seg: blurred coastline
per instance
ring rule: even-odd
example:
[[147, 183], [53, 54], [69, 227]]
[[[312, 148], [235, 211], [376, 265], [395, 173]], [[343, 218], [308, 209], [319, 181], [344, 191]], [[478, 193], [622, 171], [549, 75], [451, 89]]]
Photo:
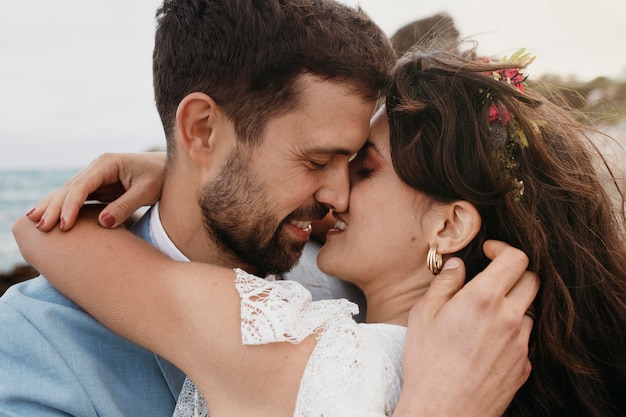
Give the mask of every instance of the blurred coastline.
[[74, 169], [7, 170], [0, 169], [0, 293], [9, 285], [31, 277], [36, 273], [26, 265], [13, 238], [11, 230], [13, 222], [20, 216], [24, 215], [40, 200], [48, 194], [59, 187], [78, 171]]

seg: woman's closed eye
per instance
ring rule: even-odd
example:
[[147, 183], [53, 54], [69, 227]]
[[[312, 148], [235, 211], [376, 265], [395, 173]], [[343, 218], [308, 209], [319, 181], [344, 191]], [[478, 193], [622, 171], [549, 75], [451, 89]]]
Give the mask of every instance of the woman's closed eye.
[[376, 168], [376, 164], [372, 160], [372, 156], [368, 155], [370, 153], [367, 148], [363, 148], [357, 155], [350, 163], [351, 171], [355, 177], [361, 179], [365, 179], [370, 177], [374, 172]]
[[373, 169], [369, 169], [364, 167], [362, 167], [357, 171], [357, 175], [362, 178], [365, 179], [369, 177], [370, 177], [373, 172]]
[[362, 178], [368, 178], [376, 171], [381, 168], [381, 159], [380, 155], [377, 150], [374, 146], [367, 146], [363, 151], [364, 154], [359, 167], [357, 174]]

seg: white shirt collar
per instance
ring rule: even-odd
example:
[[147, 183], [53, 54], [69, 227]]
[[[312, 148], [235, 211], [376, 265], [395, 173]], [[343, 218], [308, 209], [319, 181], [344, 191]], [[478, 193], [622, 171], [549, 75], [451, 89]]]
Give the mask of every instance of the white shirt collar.
[[153, 207], [150, 213], [149, 226], [151, 236], [154, 246], [162, 252], [169, 256], [171, 258], [177, 261], [190, 261], [175, 245], [169, 237], [164, 229], [160, 219], [159, 210], [159, 201]]

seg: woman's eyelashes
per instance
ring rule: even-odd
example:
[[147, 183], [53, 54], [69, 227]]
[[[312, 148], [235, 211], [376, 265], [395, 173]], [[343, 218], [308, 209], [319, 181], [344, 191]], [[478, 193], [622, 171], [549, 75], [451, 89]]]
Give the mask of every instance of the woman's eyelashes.
[[362, 178], [371, 174], [364, 171], [364, 164], [366, 149], [362, 149], [349, 161], [349, 167], [352, 179]]
[[372, 142], [368, 141], [360, 151], [355, 156], [350, 163], [350, 171], [354, 179], [364, 179], [368, 178], [380, 168], [383, 162], [380, 153]]
[[369, 178], [373, 174], [376, 169], [375, 157], [370, 150], [364, 150], [364, 156], [360, 159], [357, 174], [360, 178]]
[[373, 172], [373, 170], [368, 168], [362, 167], [358, 170], [357, 174], [359, 177], [364, 179], [370, 177]]

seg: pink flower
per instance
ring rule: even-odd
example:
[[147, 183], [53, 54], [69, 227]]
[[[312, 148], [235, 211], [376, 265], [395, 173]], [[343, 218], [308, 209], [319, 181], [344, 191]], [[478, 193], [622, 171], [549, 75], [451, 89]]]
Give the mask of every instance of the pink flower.
[[516, 69], [505, 69], [500, 71], [501, 73], [501, 77], [506, 79], [510, 84], [517, 88], [522, 92], [525, 92], [523, 84], [524, 78], [523, 74]]
[[492, 104], [489, 108], [489, 115], [488, 122], [491, 123], [498, 119], [499, 113], [498, 115], [498, 110], [496, 106], [497, 105]]
[[498, 120], [505, 125], [509, 123], [512, 119], [512, 115], [508, 109], [501, 104], [493, 104], [489, 107], [489, 111], [488, 122], [492, 123], [497, 120]]

